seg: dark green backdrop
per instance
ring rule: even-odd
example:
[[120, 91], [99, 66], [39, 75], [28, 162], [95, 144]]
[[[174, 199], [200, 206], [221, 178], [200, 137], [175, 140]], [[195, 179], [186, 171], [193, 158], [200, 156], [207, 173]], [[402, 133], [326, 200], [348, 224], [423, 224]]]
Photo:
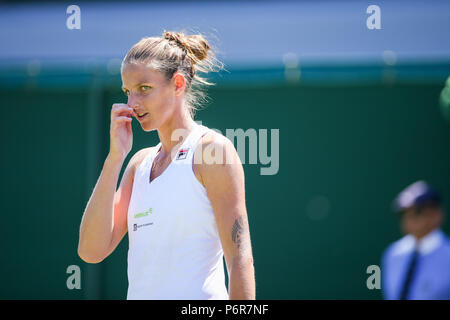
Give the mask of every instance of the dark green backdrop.
[[[390, 210], [391, 201], [402, 188], [419, 179], [426, 179], [438, 188], [446, 199], [450, 199], [450, 126], [439, 113], [438, 100], [443, 83], [438, 81], [394, 82], [378, 81], [367, 85], [344, 84], [297, 84], [279, 83], [252, 85], [241, 83], [219, 84], [209, 90], [210, 104], [195, 116], [206, 126], [219, 129], [280, 129], [280, 165], [278, 175], [260, 176], [261, 165], [245, 164], [247, 207], [252, 238], [258, 299], [381, 299], [381, 291], [366, 288], [366, 268], [370, 265], [379, 265], [381, 253], [388, 244], [401, 236], [396, 216]], [[87, 265], [77, 255], [78, 230], [83, 211], [99, 175], [109, 147], [109, 114], [112, 103], [127, 101], [120, 91], [120, 82], [105, 84], [95, 80], [85, 85], [40, 85], [31, 81], [20, 85], [0, 87], [0, 98], [3, 113], [2, 136], [3, 155], [1, 159], [2, 189], [0, 236], [0, 299], [81, 299], [86, 298], [125, 299], [127, 287], [126, 260], [128, 237], [124, 239], [115, 252], [99, 265]], [[126, 163], [137, 150], [158, 143], [156, 132], [146, 133], [133, 120], [134, 144]], [[82, 290], [68, 290], [66, 286], [66, 267], [79, 264], [82, 274]], [[443, 230], [450, 233], [448, 220]]]

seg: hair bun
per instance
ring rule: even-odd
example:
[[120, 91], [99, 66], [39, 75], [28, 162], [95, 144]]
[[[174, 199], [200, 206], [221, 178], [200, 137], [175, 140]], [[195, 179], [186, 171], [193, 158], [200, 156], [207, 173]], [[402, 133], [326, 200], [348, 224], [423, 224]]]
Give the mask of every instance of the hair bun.
[[189, 35], [187, 36], [179, 32], [175, 32], [165, 31], [162, 36], [169, 41], [175, 42], [178, 46], [184, 50], [186, 50], [192, 59], [194, 63], [206, 59], [208, 56], [208, 52], [210, 49], [209, 43], [207, 41], [202, 35]]

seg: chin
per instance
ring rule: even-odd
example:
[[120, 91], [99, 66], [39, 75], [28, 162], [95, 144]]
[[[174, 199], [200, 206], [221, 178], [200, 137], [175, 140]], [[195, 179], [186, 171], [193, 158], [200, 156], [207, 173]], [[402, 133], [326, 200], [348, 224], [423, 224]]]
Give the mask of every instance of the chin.
[[152, 126], [146, 126], [141, 128], [146, 132], [149, 132], [154, 131], [158, 128], [156, 128]]
[[150, 123], [151, 124], [147, 123], [141, 123], [141, 125], [142, 129], [146, 132], [150, 132], [158, 129], [157, 128], [155, 125], [154, 125]]

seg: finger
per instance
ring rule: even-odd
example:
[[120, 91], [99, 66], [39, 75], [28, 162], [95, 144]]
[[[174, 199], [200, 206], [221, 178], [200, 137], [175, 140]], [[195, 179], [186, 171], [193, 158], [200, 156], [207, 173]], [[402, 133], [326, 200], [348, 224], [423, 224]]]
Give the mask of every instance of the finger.
[[129, 105], [124, 103], [115, 103], [112, 105], [112, 109], [114, 109], [122, 107], [126, 106], [124, 107], [129, 107]]
[[121, 106], [123, 107], [118, 107], [112, 110], [112, 116], [116, 116], [125, 114], [132, 113], [134, 110], [132, 108], [125, 106]]
[[132, 117], [126, 116], [118, 116], [115, 118], [115, 122], [120, 122], [127, 121], [131, 122], [132, 121]]
[[110, 120], [114, 121], [119, 118], [121, 118], [123, 117], [132, 119], [133, 117], [133, 115], [132, 111], [126, 110], [125, 110], [121, 112], [116, 115], [112, 115], [112, 119]]
[[132, 108], [125, 104], [120, 104], [118, 105], [114, 105], [111, 112], [112, 116], [116, 116], [126, 114], [130, 114], [134, 113], [134, 110]]
[[132, 131], [131, 121], [127, 122], [125, 123], [127, 124], [125, 124], [128, 131]]

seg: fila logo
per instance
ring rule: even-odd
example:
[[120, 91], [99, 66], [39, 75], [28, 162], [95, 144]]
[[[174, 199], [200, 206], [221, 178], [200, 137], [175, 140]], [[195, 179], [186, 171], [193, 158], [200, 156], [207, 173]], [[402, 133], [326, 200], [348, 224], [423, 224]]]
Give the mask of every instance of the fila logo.
[[187, 149], [181, 149], [178, 153], [176, 159], [177, 160], [181, 160], [186, 158], [189, 151], [189, 148], [185, 148]]

